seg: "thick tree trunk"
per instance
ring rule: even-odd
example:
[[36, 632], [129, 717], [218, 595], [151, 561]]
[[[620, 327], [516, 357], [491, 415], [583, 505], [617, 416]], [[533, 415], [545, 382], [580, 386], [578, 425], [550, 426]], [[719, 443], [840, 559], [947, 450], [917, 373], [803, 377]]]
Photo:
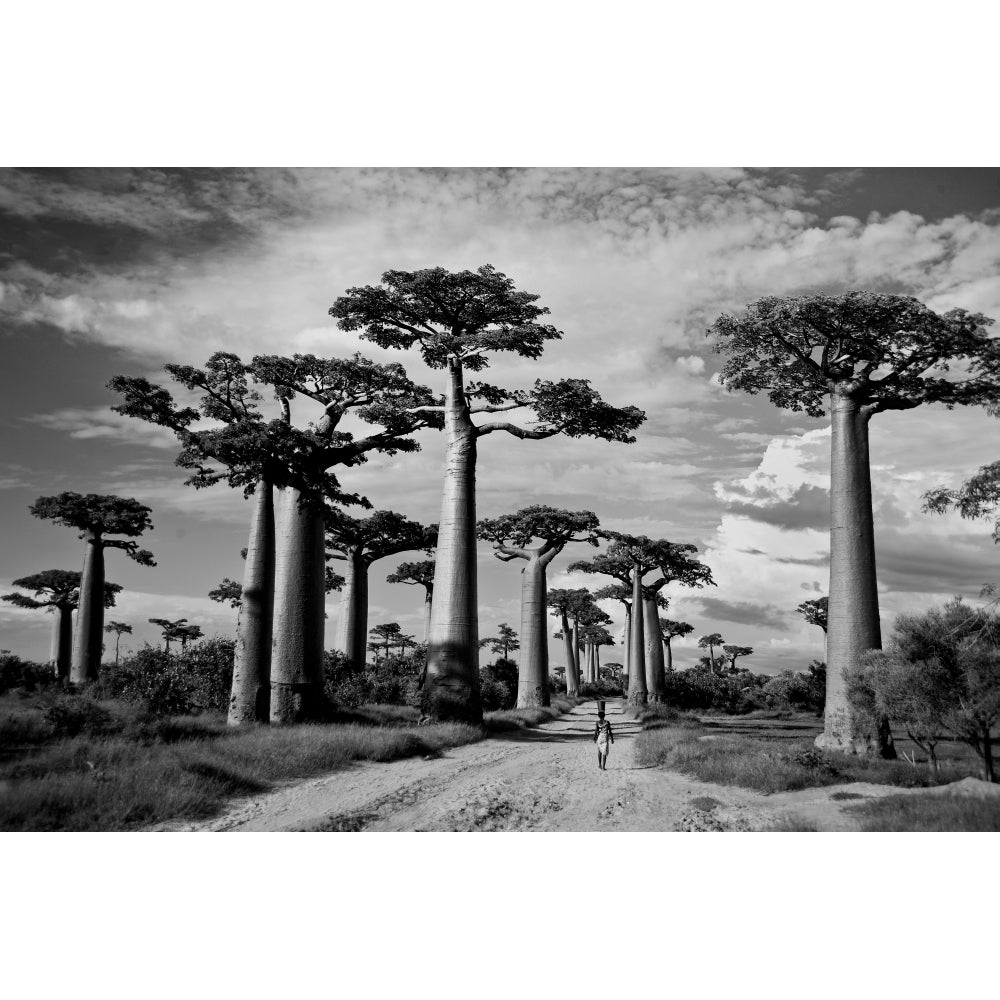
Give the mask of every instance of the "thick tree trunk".
[[581, 667], [579, 629], [579, 624], [578, 620], [574, 619], [573, 626], [573, 644], [572, 642], [574, 667], [578, 681], [586, 682], [587, 679]]
[[595, 644], [594, 649], [594, 668], [595, 682], [600, 682], [600, 646]]
[[479, 723], [482, 719], [478, 654], [478, 620], [475, 481], [477, 442], [465, 395], [461, 361], [453, 357], [448, 361], [449, 375], [446, 396], [445, 430], [447, 444], [446, 465], [438, 539], [428, 656], [427, 676], [422, 695], [423, 714], [436, 719]]
[[645, 664], [644, 607], [640, 569], [637, 564], [633, 570], [633, 580], [632, 621], [630, 641], [630, 666], [628, 698], [628, 704], [634, 706], [647, 704], [648, 695]]
[[858, 753], [869, 751], [872, 734], [867, 739], [859, 732], [847, 699], [844, 670], [857, 662], [866, 650], [882, 648], [877, 591], [869, 457], [868, 418], [856, 401], [834, 392], [832, 399], [831, 472], [831, 557], [827, 645], [827, 683], [824, 733], [817, 737], [816, 744], [819, 748]]
[[271, 483], [261, 480], [256, 487], [245, 565], [234, 655], [234, 668], [227, 724], [234, 726], [256, 722], [266, 723], [269, 719], [275, 578], [275, 529], [273, 491]]
[[673, 670], [672, 653], [671, 641], [669, 639], [664, 640], [665, 654], [665, 671], [669, 671]]
[[623, 683], [623, 687], [627, 688], [630, 682], [631, 639], [632, 615], [630, 606], [626, 606], [625, 641], [625, 657]]
[[517, 707], [549, 706], [550, 702], [546, 603], [546, 566], [537, 555], [533, 555], [524, 568], [522, 574], [521, 605], [521, 654], [519, 658]]
[[70, 606], [55, 605], [49, 664], [53, 667], [60, 683], [65, 684], [69, 679], [72, 654], [72, 618], [73, 610]]
[[291, 487], [279, 488], [276, 509], [276, 552], [273, 649], [271, 672], [270, 719], [272, 723], [288, 723], [308, 720], [318, 715], [322, 704], [325, 595], [325, 539], [323, 516], [317, 511], [299, 504], [299, 491]]
[[567, 615], [561, 614], [561, 625], [566, 663], [567, 696], [577, 696], [579, 689], [578, 679], [575, 670], [572, 633], [569, 624]]
[[87, 532], [85, 544], [85, 556], [81, 580], [76, 632], [73, 640], [70, 671], [70, 681], [74, 684], [83, 684], [97, 679], [100, 665], [104, 614], [104, 591], [105, 579], [104, 546], [102, 537]]
[[644, 622], [646, 634], [645, 651], [648, 701], [652, 703], [661, 703], [665, 701], [666, 691], [664, 677], [664, 667], [662, 635], [658, 626], [658, 609], [655, 598], [646, 598], [644, 602]]
[[336, 648], [346, 656], [355, 670], [361, 670], [365, 667], [368, 629], [368, 563], [363, 554], [349, 549], [345, 554], [344, 569], [345, 582], [342, 589]]

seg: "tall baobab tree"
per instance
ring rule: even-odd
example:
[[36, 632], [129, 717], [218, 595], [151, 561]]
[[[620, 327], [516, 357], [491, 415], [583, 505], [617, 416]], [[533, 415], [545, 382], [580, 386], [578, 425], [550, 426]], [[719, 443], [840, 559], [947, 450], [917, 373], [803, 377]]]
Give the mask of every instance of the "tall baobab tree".
[[116, 634], [115, 647], [115, 665], [117, 668], [119, 661], [119, 655], [120, 639], [123, 634], [133, 634], [132, 626], [126, 623], [114, 621], [110, 621], [104, 627], [105, 634]]
[[400, 583], [423, 587], [425, 592], [424, 605], [424, 644], [428, 639], [430, 628], [430, 619], [435, 569], [435, 561], [429, 559], [416, 562], [403, 562], [385, 579], [390, 583]]
[[544, 505], [532, 505], [514, 513], [479, 521], [478, 536], [493, 543], [496, 557], [502, 561], [523, 560], [521, 591], [521, 654], [519, 667], [517, 707], [546, 706], [550, 704], [548, 673], [548, 643], [546, 625], [547, 589], [546, 568], [568, 543], [581, 542], [597, 545], [599, 521], [594, 512], [584, 511], [571, 512]]
[[358, 519], [339, 512], [327, 516], [326, 531], [329, 557], [344, 562], [345, 570], [336, 648], [344, 653], [355, 669], [363, 667], [368, 615], [368, 573], [370, 565], [379, 559], [405, 551], [416, 550], [429, 551], [436, 542], [436, 525], [426, 527], [392, 511], [377, 511], [365, 519]]
[[[540, 357], [546, 342], [562, 336], [553, 326], [538, 322], [549, 310], [534, 304], [539, 296], [516, 290], [512, 281], [487, 264], [474, 272], [451, 273], [440, 267], [412, 272], [386, 271], [380, 285], [352, 288], [329, 309], [342, 329], [361, 331], [361, 336], [387, 348], [407, 349], [418, 346], [428, 367], [447, 370], [446, 392], [440, 403], [428, 409], [444, 420], [447, 453], [426, 683], [423, 689], [423, 712], [434, 718], [478, 722], [482, 719], [478, 667], [475, 480], [478, 440], [494, 432], [505, 432], [521, 439], [540, 439], [562, 434], [625, 442], [635, 441], [630, 433], [646, 418], [638, 408], [607, 405], [586, 380], [566, 379], [556, 383], [538, 380], [530, 391], [510, 390], [479, 382], [466, 383], [466, 372], [479, 372], [489, 365], [488, 355], [505, 350], [529, 359]], [[501, 420], [475, 425], [473, 415], [523, 408], [533, 411], [537, 423], [527, 428]]]
[[[142, 378], [115, 377], [108, 385], [126, 398], [113, 410], [173, 429], [183, 446], [177, 464], [196, 471], [187, 482], [199, 488], [224, 480], [254, 499], [240, 610], [229, 721], [232, 726], [255, 721], [289, 722], [308, 717], [318, 709], [322, 684], [325, 558], [323, 521], [326, 504], [371, 506], [364, 498], [343, 491], [330, 468], [363, 464], [370, 452], [414, 451], [420, 446], [407, 436], [422, 427], [440, 424], [431, 416], [409, 412], [431, 398], [428, 391], [411, 382], [399, 364], [379, 365], [358, 354], [346, 359], [319, 359], [311, 355], [256, 357], [248, 367], [234, 354], [216, 353], [202, 369], [178, 365], [166, 365], [167, 374], [190, 391], [200, 393], [199, 408], [179, 407], [168, 391]], [[292, 402], [299, 398], [320, 407], [318, 421], [301, 430], [292, 424]], [[274, 391], [282, 416], [266, 421], [260, 407], [262, 397], [247, 378]], [[382, 429], [358, 438], [339, 426], [347, 413]], [[194, 426], [202, 419], [216, 422], [207, 428]]]
[[566, 673], [567, 695], [574, 696], [578, 693], [580, 678], [573, 631], [569, 624], [570, 616], [575, 615], [579, 606], [589, 600], [591, 596], [585, 588], [569, 589], [556, 588], [547, 590], [547, 605], [559, 618], [561, 628], [560, 634], [564, 644], [564, 653], [566, 660]]
[[694, 631], [693, 626], [688, 623], [661, 618], [659, 619], [661, 635], [666, 649], [666, 659], [665, 668], [667, 672], [673, 669], [673, 663], [671, 642], [673, 638], [685, 636]]
[[[663, 650], [658, 622], [660, 609], [667, 606], [660, 598], [662, 589], [673, 581], [692, 588], [714, 584], [709, 568], [692, 556], [699, 550], [692, 544], [605, 531], [603, 535], [612, 541], [607, 551], [591, 560], [571, 564], [569, 570], [610, 575], [625, 589], [631, 588], [633, 593], [633, 608], [629, 632], [629, 704], [659, 703], [666, 698]], [[638, 646], [642, 646], [643, 675], [640, 679], [631, 668], [632, 656]], [[640, 624], [634, 604], [637, 573], [641, 588], [642, 620]], [[655, 570], [660, 575], [648, 583], [644, 582], [645, 574]]]
[[[71, 657], [70, 682], [75, 684], [93, 681], [98, 677], [103, 643], [102, 638], [105, 604], [105, 549], [119, 549], [140, 565], [155, 566], [152, 553], [138, 547], [134, 539], [153, 527], [149, 517], [151, 510], [134, 499], [111, 495], [85, 494], [65, 492], [57, 495], [39, 498], [29, 509], [34, 516], [77, 529], [85, 543], [84, 563], [80, 584], [79, 607]], [[114, 535], [126, 536], [122, 538], [109, 538]]]
[[698, 647], [709, 651], [709, 656], [708, 661], [710, 674], [714, 672], [715, 666], [714, 648], [723, 644], [724, 640], [720, 633], [712, 633], [698, 638]]
[[890, 410], [906, 410], [937, 401], [949, 406], [995, 404], [1000, 396], [1000, 341], [987, 338], [991, 318], [957, 308], [939, 315], [913, 297], [856, 291], [838, 296], [816, 295], [793, 298], [767, 297], [750, 304], [744, 316], [720, 315], [710, 330], [716, 351], [727, 356], [720, 378], [728, 389], [767, 394], [774, 405], [818, 418], [825, 416], [828, 397], [831, 423], [831, 549], [825, 726], [817, 746], [866, 753], [874, 738], [881, 755], [894, 756], [887, 721], [859, 742], [859, 722], [848, 703], [843, 670], [859, 662], [865, 650], [881, 648], [869, 458], [869, 420], [876, 414]]
[[[81, 578], [81, 572], [62, 570], [47, 570], [12, 581], [13, 586], [33, 591], [34, 597], [14, 592], [2, 596], [2, 600], [24, 609], [44, 609], [54, 615], [51, 640], [49, 664], [53, 667], [60, 682], [64, 683], [69, 680], [72, 648], [72, 613], [78, 607]], [[115, 597], [122, 589], [121, 585], [105, 582], [104, 587], [104, 609], [115, 606]]]
[[600, 635], [599, 629], [603, 631], [603, 626], [611, 622], [611, 617], [599, 607], [588, 590], [586, 601], [578, 606], [574, 622], [574, 631], [578, 651], [582, 651], [584, 655], [583, 679], [590, 684], [597, 681], [597, 670], [594, 652], [594, 638]]
[[[632, 587], [622, 582], [618, 582], [599, 589], [593, 592], [594, 601], [615, 600], [623, 606], [625, 613], [624, 647], [625, 661], [622, 672], [626, 680], [629, 674], [629, 652], [631, 632], [632, 608], [631, 602], [632, 594]], [[592, 566], [594, 561], [590, 560]]]

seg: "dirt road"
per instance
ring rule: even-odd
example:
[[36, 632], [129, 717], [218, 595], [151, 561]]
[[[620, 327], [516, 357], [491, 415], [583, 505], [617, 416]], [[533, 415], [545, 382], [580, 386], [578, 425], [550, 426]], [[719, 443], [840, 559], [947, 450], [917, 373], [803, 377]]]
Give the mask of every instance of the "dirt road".
[[[301, 780], [269, 793], [236, 802], [226, 813], [206, 823], [169, 825], [170, 829], [195, 831], [472, 831], [525, 830], [584, 831], [767, 830], [776, 820], [791, 818], [823, 831], [857, 830], [857, 822], [843, 809], [861, 798], [901, 793], [902, 789], [858, 783], [770, 795], [697, 781], [654, 767], [638, 767], [634, 761], [634, 738], [639, 726], [623, 715], [621, 702], [607, 702], [607, 713], [616, 733], [606, 772], [599, 771], [592, 737], [597, 705], [589, 701], [559, 719], [535, 729], [513, 732], [454, 749], [434, 759], [413, 758], [385, 764], [364, 764], [317, 779]], [[830, 799], [833, 794], [848, 791], [852, 798], [846, 802]]]

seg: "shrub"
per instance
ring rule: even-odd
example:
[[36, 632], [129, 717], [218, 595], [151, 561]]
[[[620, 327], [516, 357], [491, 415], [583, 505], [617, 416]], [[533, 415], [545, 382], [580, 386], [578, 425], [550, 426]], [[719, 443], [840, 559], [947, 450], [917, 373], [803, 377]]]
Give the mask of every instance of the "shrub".
[[511, 709], [515, 706], [517, 698], [518, 670], [515, 662], [499, 658], [494, 664], [481, 668], [480, 673], [482, 706], [484, 711], [491, 711]]
[[58, 679], [54, 667], [24, 660], [8, 651], [3, 651], [0, 655], [0, 694], [15, 690], [21, 690], [29, 692], [55, 685]]
[[338, 651], [326, 651], [324, 661], [324, 691], [327, 702], [335, 708], [354, 708], [367, 704], [375, 704], [416, 706], [419, 700], [418, 685], [425, 663], [425, 654], [419, 650], [408, 654], [390, 656], [373, 665], [368, 664], [358, 670], [349, 662], [344, 654]]
[[82, 734], [95, 737], [108, 736], [123, 730], [123, 722], [105, 708], [89, 698], [67, 696], [58, 700], [45, 711], [44, 718], [56, 738], [72, 738]]

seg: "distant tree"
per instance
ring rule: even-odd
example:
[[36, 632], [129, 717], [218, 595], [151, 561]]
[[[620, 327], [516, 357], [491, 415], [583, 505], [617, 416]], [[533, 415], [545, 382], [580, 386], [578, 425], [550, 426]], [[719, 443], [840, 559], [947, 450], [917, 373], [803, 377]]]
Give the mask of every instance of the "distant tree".
[[807, 623], [821, 628], [826, 636], [827, 632], [828, 614], [828, 597], [824, 596], [820, 598], [805, 601], [797, 606], [796, 611], [803, 616]]
[[[78, 607], [81, 573], [76, 571], [58, 570], [48, 570], [12, 581], [13, 586], [33, 591], [34, 598], [14, 592], [2, 596], [2, 600], [25, 609], [43, 609], [54, 614], [49, 663], [55, 670], [60, 681], [65, 682], [69, 680], [72, 645], [72, 612]], [[104, 583], [104, 609], [115, 606], [115, 595], [123, 590], [121, 586], [113, 583]]]
[[151, 618], [147, 620], [153, 624], [158, 626], [161, 630], [165, 645], [165, 652], [170, 653], [170, 643], [174, 641], [181, 642], [185, 632], [188, 620], [185, 618], [174, 620], [170, 620], [159, 618]]
[[[623, 666], [623, 681], [627, 680], [629, 674], [632, 618], [632, 586], [623, 582], [618, 582], [599, 589], [593, 592], [594, 601], [614, 600], [622, 605], [626, 615], [624, 647], [625, 662]], [[579, 563], [573, 563], [570, 568], [579, 567]], [[631, 570], [627, 570], [625, 574], [627, 578]], [[594, 565], [595, 560], [591, 560], [589, 564]]]
[[598, 677], [598, 664], [596, 654], [596, 643], [600, 640], [602, 644], [608, 644], [603, 641], [604, 637], [611, 638], [604, 626], [612, 621], [611, 617], [598, 606], [588, 591], [587, 598], [577, 606], [574, 619], [574, 632], [578, 649], [584, 653], [584, 667], [582, 671], [582, 679], [588, 683], [595, 683]]
[[715, 646], [721, 646], [724, 641], [720, 633], [713, 633], [699, 638], [698, 643], [699, 648], [708, 649], [709, 653], [708, 661], [710, 670], [714, 670], [715, 657], [714, 652]]
[[186, 625], [178, 631], [177, 636], [181, 643], [182, 650], [186, 650], [189, 641], [196, 640], [203, 637], [204, 633], [200, 626], [194, 625]]
[[332, 559], [344, 561], [345, 573], [336, 646], [358, 670], [364, 663], [362, 648], [367, 631], [368, 609], [368, 571], [372, 563], [387, 556], [410, 550], [429, 551], [437, 542], [437, 525], [426, 527], [395, 512], [382, 510], [362, 519], [351, 517], [341, 512], [331, 512], [326, 519], [328, 554]]
[[[389, 656], [390, 647], [396, 644], [402, 635], [402, 631], [400, 626], [396, 621], [375, 626], [369, 632], [371, 639], [369, 649], [373, 646], [380, 651], [384, 650], [385, 656]], [[358, 664], [352, 664], [356, 669]]]
[[685, 622], [675, 621], [661, 617], [659, 619], [661, 635], [667, 651], [665, 669], [668, 671], [673, 669], [672, 651], [671, 642], [673, 638], [686, 636], [694, 631], [693, 626]]
[[[1000, 341], [987, 337], [991, 318], [957, 308], [941, 315], [909, 296], [855, 291], [840, 296], [814, 295], [795, 298], [766, 297], [750, 304], [744, 317], [720, 316], [709, 331], [715, 338], [715, 350], [728, 356], [719, 378], [725, 386], [755, 394], [765, 391], [776, 406], [822, 418], [830, 396], [831, 427], [831, 548], [825, 728], [816, 745], [850, 751], [876, 745], [883, 756], [892, 756], [887, 727], [879, 726], [876, 741], [857, 741], [843, 674], [868, 649], [881, 648], [869, 461], [869, 420], [885, 410], [908, 410], [924, 403], [941, 402], [947, 406], [995, 404], [1000, 396]], [[937, 374], [957, 370], [951, 378]]]
[[498, 627], [498, 636], [485, 638], [479, 642], [480, 649], [488, 646], [493, 654], [501, 657], [505, 660], [509, 659], [508, 653], [520, 649], [520, 643], [518, 639], [518, 633], [507, 623], [501, 623]]
[[578, 615], [579, 609], [592, 601], [592, 596], [585, 588], [571, 589], [556, 588], [547, 590], [547, 605], [559, 618], [561, 629], [557, 636], [563, 638], [566, 663], [566, 672], [567, 694], [571, 697], [577, 695], [580, 678], [579, 666], [577, 662], [576, 645], [572, 629], [569, 624], [569, 617]]
[[722, 647], [724, 653], [730, 664], [730, 669], [735, 671], [735, 664], [737, 659], [742, 656], [748, 656], [753, 654], [753, 648], [748, 646], [732, 645], [727, 644]]
[[123, 634], [132, 634], [133, 630], [131, 625], [122, 622], [110, 621], [104, 627], [104, 632], [109, 634], [112, 633], [116, 634], [115, 659], [115, 667], [119, 662], [119, 649], [120, 639]]
[[[440, 267], [411, 272], [385, 271], [380, 285], [351, 288], [329, 309], [342, 329], [361, 331], [361, 336], [385, 348], [419, 348], [427, 365], [448, 372], [445, 397], [427, 410], [444, 419], [447, 447], [446, 472], [436, 560], [438, 595], [433, 604], [426, 684], [423, 690], [424, 712], [432, 717], [478, 723], [482, 717], [478, 667], [478, 608], [477, 604], [475, 478], [478, 439], [499, 431], [524, 439], [540, 439], [562, 434], [625, 442], [635, 441], [631, 433], [646, 417], [637, 407], [610, 407], [585, 380], [538, 381], [526, 392], [466, 381], [465, 371], [479, 372], [490, 364], [487, 356], [501, 350], [534, 359], [540, 356], [547, 341], [562, 337], [554, 327], [538, 322], [549, 310], [534, 304], [538, 296], [516, 290], [512, 281], [489, 265], [453, 274]], [[472, 415], [519, 409], [533, 410], [536, 424], [525, 428], [502, 420], [475, 425]]]
[[[924, 494], [924, 511], [942, 514], [952, 507], [965, 519], [977, 519], [995, 516], [1000, 508], [1000, 461], [979, 468], [977, 473], [955, 490], [941, 485]], [[994, 520], [993, 539], [1000, 544], [1000, 517]], [[992, 416], [1000, 416], [1000, 407], [990, 406], [986, 408]]]
[[479, 521], [478, 536], [493, 543], [496, 558], [506, 562], [516, 559], [527, 561], [522, 571], [521, 598], [521, 634], [524, 644], [518, 675], [517, 708], [549, 705], [548, 664], [548, 647], [545, 618], [548, 564], [570, 543], [581, 542], [597, 545], [598, 519], [593, 512], [563, 510], [544, 505], [532, 505], [514, 513]]
[[[110, 495], [86, 494], [65, 492], [54, 496], [40, 497], [29, 509], [34, 516], [77, 529], [85, 543], [84, 565], [80, 585], [79, 606], [71, 659], [70, 680], [73, 684], [90, 682], [98, 677], [103, 644], [102, 639], [105, 604], [105, 569], [104, 552], [106, 548], [121, 549], [132, 560], [144, 566], [155, 566], [152, 553], [138, 547], [134, 539], [153, 527], [149, 517], [151, 510], [134, 499]], [[109, 538], [114, 535], [126, 536], [122, 538]]]
[[411, 585], [422, 586], [425, 592], [424, 609], [424, 643], [428, 639], [430, 628], [430, 618], [433, 595], [435, 568], [435, 561], [429, 559], [417, 562], [405, 562], [400, 564], [395, 571], [387, 576], [387, 582]]

